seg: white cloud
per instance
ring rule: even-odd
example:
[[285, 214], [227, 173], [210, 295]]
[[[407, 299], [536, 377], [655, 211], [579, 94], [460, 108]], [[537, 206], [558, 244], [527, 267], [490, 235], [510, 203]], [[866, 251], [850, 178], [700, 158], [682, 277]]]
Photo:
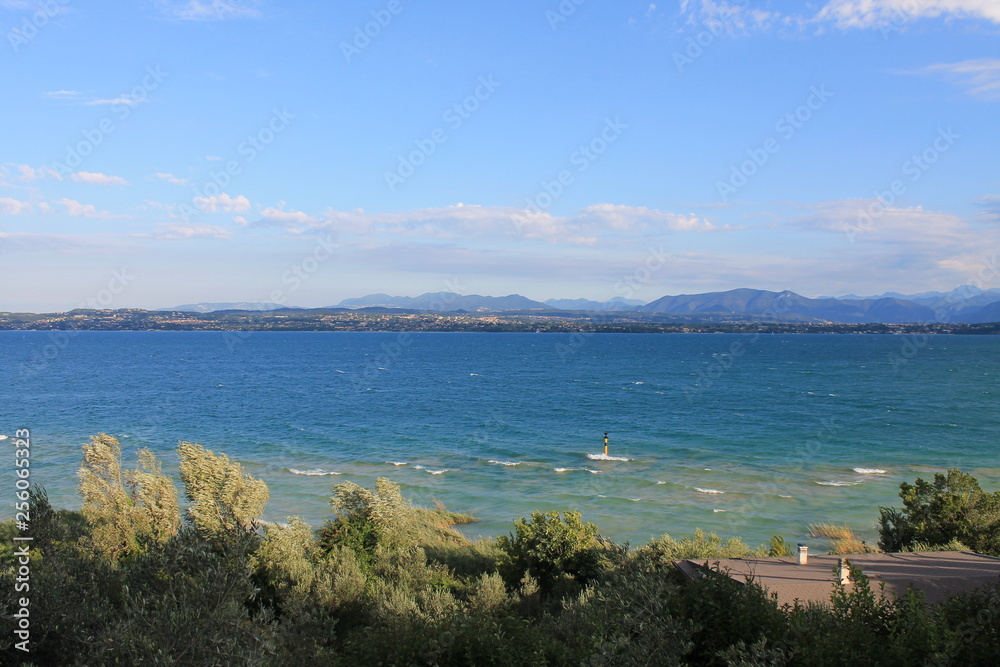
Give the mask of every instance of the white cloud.
[[492, 239], [524, 240], [585, 246], [601, 243], [623, 243], [668, 232], [707, 231], [715, 229], [709, 221], [692, 215], [685, 215], [643, 207], [603, 204], [586, 207], [575, 215], [562, 217], [543, 211], [532, 211], [511, 207], [491, 207], [459, 204], [453, 206], [388, 213], [368, 214], [361, 210], [347, 212], [328, 210], [321, 226], [334, 228], [337, 232], [370, 238], [384, 238], [421, 237], [427, 239], [470, 241]]
[[71, 217], [79, 217], [109, 219], [126, 217], [127, 216], [115, 215], [105, 211], [98, 210], [94, 205], [84, 204], [78, 201], [66, 198], [62, 198], [53, 202], [53, 203], [62, 205], [66, 210], [66, 214]]
[[12, 169], [17, 180], [26, 183], [30, 183], [34, 181], [50, 177], [61, 180], [61, 176], [49, 167], [43, 167], [35, 168], [25, 164], [6, 163], [0, 167], [0, 176], [6, 176], [11, 175]]
[[219, 226], [189, 224], [185, 223], [172, 223], [159, 226], [150, 236], [157, 239], [168, 240], [211, 239], [228, 239], [232, 237], [231, 231]]
[[129, 183], [123, 178], [116, 176], [111, 176], [97, 172], [90, 172], [81, 171], [71, 174], [72, 181], [96, 185], [105, 185], [124, 186]]
[[0, 215], [18, 215], [32, 212], [33, 208], [31, 204], [27, 202], [23, 202], [9, 197], [0, 197]]
[[977, 18], [1000, 23], [1000, 4], [993, 0], [831, 0], [817, 13], [816, 20], [832, 22], [840, 28], [871, 28], [890, 29], [921, 18], [953, 17], [958, 18]]
[[942, 74], [950, 79], [973, 95], [989, 99], [1000, 99], [1000, 59], [983, 58], [963, 61], [949, 64], [937, 64], [926, 67], [918, 71], [919, 73], [934, 74]]
[[184, 186], [189, 184], [188, 179], [176, 176], [171, 173], [156, 173], [151, 176], [151, 178], [167, 182], [172, 184]]
[[199, 21], [215, 21], [242, 18], [259, 18], [261, 14], [253, 5], [259, 4], [248, 0], [190, 0], [179, 2], [175, 0], [157, 0], [157, 4], [163, 13], [171, 17], [182, 20]]
[[250, 202], [245, 196], [241, 195], [234, 198], [226, 193], [211, 197], [196, 197], [194, 200], [196, 207], [203, 211], [210, 212], [233, 212], [238, 213], [250, 210]]
[[146, 100], [126, 95], [122, 95], [114, 98], [102, 99], [94, 99], [83, 102], [86, 105], [117, 105], [136, 106]]
[[320, 222], [320, 219], [298, 211], [285, 211], [279, 208], [268, 207], [261, 211], [261, 218], [260, 222], [267, 223], [274, 223], [284, 226], [291, 226], [295, 225], [302, 226], [314, 225]]
[[84, 94], [80, 91], [70, 90], [58, 90], [54, 91], [50, 91], [43, 93], [43, 96], [53, 99], [74, 100], [78, 99]]

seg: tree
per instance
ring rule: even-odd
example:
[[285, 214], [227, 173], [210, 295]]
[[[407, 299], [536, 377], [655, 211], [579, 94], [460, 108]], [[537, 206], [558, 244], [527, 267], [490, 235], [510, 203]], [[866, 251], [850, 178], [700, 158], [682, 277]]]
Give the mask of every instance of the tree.
[[894, 508], [880, 507], [880, 547], [887, 551], [911, 549], [916, 545], [941, 546], [956, 541], [982, 553], [1000, 555], [1000, 492], [985, 492], [974, 477], [953, 467], [944, 475], [936, 472], [933, 483], [917, 478], [913, 485], [904, 482], [900, 486], [900, 495], [904, 507], [901, 511]]
[[186, 496], [191, 503], [188, 514], [197, 529], [203, 533], [213, 534], [240, 529], [249, 529], [255, 526], [259, 520], [269, 496], [269, 490], [265, 483], [243, 473], [240, 464], [232, 461], [225, 455], [217, 455], [197, 444], [182, 441], [178, 448], [181, 477], [185, 487]]
[[537, 581], [542, 593], [552, 593], [560, 581], [570, 580], [585, 584], [594, 579], [610, 564], [612, 556], [618, 551], [613, 543], [600, 536], [596, 527], [590, 523], [584, 523], [579, 512], [566, 511], [562, 517], [557, 510], [546, 514], [536, 511], [531, 514], [530, 521], [520, 517], [514, 521], [515, 532], [507, 536], [500, 536], [497, 541], [499, 547], [505, 555], [500, 567], [509, 585], [514, 586], [526, 572]]
[[91, 542], [94, 548], [112, 561], [141, 552], [146, 541], [164, 542], [177, 533], [180, 521], [176, 490], [170, 479], [160, 473], [160, 464], [151, 451], [144, 449], [140, 451], [140, 467], [133, 470], [122, 470], [120, 443], [115, 437], [103, 433], [91, 437], [91, 441], [83, 446], [84, 462], [78, 472], [83, 503], [82, 513], [92, 527]]

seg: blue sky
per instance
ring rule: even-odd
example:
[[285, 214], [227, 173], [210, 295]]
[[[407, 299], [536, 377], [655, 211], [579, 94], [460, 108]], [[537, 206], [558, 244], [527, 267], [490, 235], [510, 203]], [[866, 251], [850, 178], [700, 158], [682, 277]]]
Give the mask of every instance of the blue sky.
[[0, 311], [51, 311], [91, 305], [156, 308], [198, 301], [275, 301], [287, 305], [322, 306], [371, 292], [411, 295], [440, 290], [537, 298], [642, 298], [746, 287], [795, 291], [809, 296], [945, 290], [964, 284], [998, 288], [1000, 236], [1000, 4], [985, 0], [831, 0], [827, 2], [656, 2], [577, 0], [491, 3], [403, 0], [340, 2], [197, 0], [100, 3], [71, 0], [0, 0], [0, 84], [7, 102], [0, 107]]

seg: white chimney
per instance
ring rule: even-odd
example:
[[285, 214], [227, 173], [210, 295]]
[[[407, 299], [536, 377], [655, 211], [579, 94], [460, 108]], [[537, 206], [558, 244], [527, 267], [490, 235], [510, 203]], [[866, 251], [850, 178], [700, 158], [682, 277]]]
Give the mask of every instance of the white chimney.
[[841, 584], [845, 585], [853, 583], [851, 576], [851, 570], [847, 563], [846, 559], [842, 558], [839, 561], [839, 576]]
[[804, 565], [808, 564], [808, 547], [802, 544], [798, 544], [798, 565]]

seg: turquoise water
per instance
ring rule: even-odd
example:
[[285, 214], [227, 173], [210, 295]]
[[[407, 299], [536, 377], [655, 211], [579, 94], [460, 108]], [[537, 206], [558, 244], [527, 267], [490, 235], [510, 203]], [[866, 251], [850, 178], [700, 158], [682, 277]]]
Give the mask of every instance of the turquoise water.
[[[896, 503], [899, 483], [954, 465], [974, 473], [987, 489], [1000, 487], [1000, 341], [997, 337], [834, 335], [614, 335], [498, 334], [87, 332], [67, 335], [44, 332], [0, 332], [0, 366], [8, 377], [1, 390], [0, 434], [29, 426], [33, 434], [32, 480], [45, 484], [55, 504], [78, 507], [75, 473], [87, 435], [103, 431], [118, 435], [129, 457], [137, 447], [150, 446], [174, 472], [177, 440], [195, 441], [237, 460], [272, 489], [266, 519], [298, 515], [316, 526], [329, 515], [330, 486], [346, 480], [369, 486], [380, 475], [396, 480], [414, 502], [430, 507], [435, 499], [483, 520], [464, 529], [471, 536], [509, 532], [512, 518], [534, 510], [575, 509], [611, 538], [636, 544], [663, 533], [686, 534], [698, 527], [758, 543], [779, 532], [791, 541], [803, 538], [810, 522], [844, 521], [871, 538], [878, 505]], [[610, 456], [627, 460], [599, 460], [604, 430], [610, 432]]]

